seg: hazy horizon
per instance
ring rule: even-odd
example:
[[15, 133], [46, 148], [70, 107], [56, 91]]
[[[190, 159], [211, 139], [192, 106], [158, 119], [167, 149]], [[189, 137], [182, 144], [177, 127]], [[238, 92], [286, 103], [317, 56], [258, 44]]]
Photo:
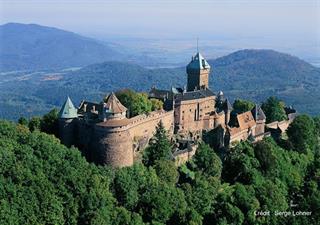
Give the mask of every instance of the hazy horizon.
[[[189, 48], [194, 45], [197, 36], [203, 46], [222, 47], [231, 49], [248, 48], [268, 48], [282, 51], [301, 56], [306, 59], [316, 60], [320, 59], [320, 4], [318, 0], [284, 0], [276, 1], [256, 0], [222, 1], [218, 0], [208, 1], [197, 1], [193, 0], [187, 1], [177, 0], [173, 1], [143, 0], [131, 0], [109, 1], [95, 0], [91, 1], [85, 0], [58, 0], [54, 1], [48, 0], [41, 1], [37, 0], [24, 1], [20, 0], [0, 0], [0, 24], [11, 22], [26, 23], [32, 23], [59, 28], [102, 40], [110, 40], [121, 44], [125, 44], [136, 45], [133, 39], [152, 39], [156, 41], [144, 47], [169, 48], [174, 47]], [[177, 45], [177, 41], [182, 43]]]

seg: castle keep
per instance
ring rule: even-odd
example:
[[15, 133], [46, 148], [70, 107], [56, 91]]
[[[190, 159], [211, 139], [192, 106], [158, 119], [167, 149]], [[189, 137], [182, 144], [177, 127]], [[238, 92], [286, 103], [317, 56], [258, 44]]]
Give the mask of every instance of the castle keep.
[[[265, 132], [265, 116], [261, 108], [257, 105], [250, 111], [233, 115], [231, 104], [221, 91], [216, 95], [209, 87], [209, 75], [211, 67], [198, 51], [186, 68], [187, 78], [187, 87], [181, 88], [173, 87], [169, 90], [162, 90], [152, 87], [149, 93], [149, 98], [155, 98], [163, 101], [164, 105], [163, 109], [130, 118], [127, 117], [127, 108], [123, 106], [114, 93], [109, 94], [103, 103], [95, 103], [84, 101], [76, 108], [68, 96], [59, 113], [59, 130], [61, 142], [68, 146], [74, 145], [80, 148], [89, 160], [102, 164], [106, 164], [115, 167], [129, 166], [133, 164], [134, 160], [139, 157], [141, 151], [146, 147], [156, 128], [157, 124], [161, 121], [170, 136], [183, 143], [200, 139], [203, 133], [215, 132], [214, 141], [218, 147], [231, 147], [236, 142], [249, 139], [253, 141], [261, 140], [265, 136], [270, 134]], [[187, 145], [187, 149], [180, 153], [178, 149], [173, 155], [188, 160], [194, 153], [195, 149]], [[270, 127], [278, 128], [279, 124], [274, 124]]]

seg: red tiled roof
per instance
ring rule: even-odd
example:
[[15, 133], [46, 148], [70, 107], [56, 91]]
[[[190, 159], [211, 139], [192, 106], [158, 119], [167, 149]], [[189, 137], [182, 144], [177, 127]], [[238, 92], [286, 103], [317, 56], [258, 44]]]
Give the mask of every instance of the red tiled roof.
[[251, 112], [252, 111], [249, 111], [245, 112], [241, 114], [237, 115], [237, 121], [238, 119], [239, 127], [242, 129], [240, 130], [247, 129], [252, 127], [257, 124], [256, 123]]

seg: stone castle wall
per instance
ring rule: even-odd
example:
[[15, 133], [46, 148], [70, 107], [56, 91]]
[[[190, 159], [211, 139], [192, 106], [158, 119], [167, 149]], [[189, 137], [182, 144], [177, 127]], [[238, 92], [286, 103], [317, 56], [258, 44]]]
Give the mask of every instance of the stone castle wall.
[[175, 120], [176, 124], [179, 124], [179, 130], [183, 130], [193, 132], [202, 130], [204, 127], [204, 118], [206, 114], [215, 111], [215, 96], [205, 98], [201, 99], [197, 99], [188, 101], [184, 101], [176, 104], [175, 109]]
[[74, 130], [75, 132], [76, 122], [73, 120], [75, 119], [59, 119], [58, 124], [59, 122], [59, 131], [61, 142], [62, 143], [67, 146], [69, 147], [74, 144], [75, 139]]
[[77, 128], [75, 131], [75, 135], [76, 145], [89, 160], [90, 161], [95, 161], [95, 157], [96, 157], [94, 152], [92, 152], [93, 142], [94, 134], [95, 136], [94, 129], [94, 125], [89, 123], [86, 121], [81, 119], [77, 119]]
[[97, 124], [94, 126], [94, 133], [93, 150], [94, 148], [96, 157], [95, 161], [102, 164], [107, 164], [116, 167], [128, 166], [133, 165], [135, 150], [144, 149], [155, 132], [157, 125], [161, 120], [166, 130], [169, 132], [169, 136], [173, 134], [173, 123], [174, 125], [173, 111], [166, 112], [164, 111], [156, 111], [146, 115], [141, 115], [131, 118], [129, 123], [125, 126], [109, 127]]
[[210, 69], [204, 69], [203, 70], [199, 70], [189, 71], [187, 78], [188, 87], [188, 91], [194, 91], [194, 89], [204, 88], [208, 88], [209, 78]]
[[95, 126], [94, 131], [94, 142], [93, 142], [96, 157], [95, 161], [101, 164], [106, 164], [115, 167], [131, 166], [133, 163], [133, 159], [132, 140], [128, 129], [118, 130], [111, 129], [107, 127], [99, 126]]
[[230, 137], [230, 142], [231, 146], [235, 143], [247, 140], [251, 133], [254, 137], [255, 133], [256, 125], [248, 129], [238, 130], [240, 131]]
[[195, 154], [198, 146], [196, 145], [192, 146], [189, 146], [186, 150], [177, 152], [173, 157], [174, 157], [175, 165], [178, 166], [179, 166], [185, 163], [191, 159]]
[[210, 70], [208, 69], [203, 69], [205, 70], [201, 70], [200, 73], [200, 87], [207, 88], [209, 87], [209, 76]]
[[259, 135], [265, 133], [265, 121], [257, 121], [256, 127], [255, 130], [255, 135]]
[[142, 116], [142, 117], [137, 116], [137, 119], [133, 120], [128, 126], [129, 126], [130, 133], [132, 137], [144, 136], [146, 135], [151, 137], [154, 133], [157, 125], [160, 121], [161, 120], [165, 128], [168, 132], [168, 133], [172, 135], [173, 133], [173, 128], [174, 122], [173, 111], [167, 111], [169, 112], [161, 111], [155, 111], [157, 112], [153, 112], [146, 116]]

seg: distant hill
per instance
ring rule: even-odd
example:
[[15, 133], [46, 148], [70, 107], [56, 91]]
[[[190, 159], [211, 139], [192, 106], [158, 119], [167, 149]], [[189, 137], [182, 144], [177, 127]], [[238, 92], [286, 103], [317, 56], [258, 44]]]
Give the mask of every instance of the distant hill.
[[[72, 98], [75, 104], [79, 103], [81, 99], [86, 99], [98, 101], [108, 92], [124, 88], [131, 88], [141, 91], [148, 91], [153, 84], [160, 88], [169, 88], [173, 85], [182, 86], [186, 84], [185, 68], [161, 69], [149, 69], [133, 64], [113, 61], [99, 64], [94, 64], [72, 72], [47, 72], [28, 74], [20, 73], [0, 76], [8, 78], [0, 80], [0, 117], [14, 119], [22, 115], [31, 115], [47, 111], [54, 106], [60, 106], [68, 94]], [[305, 62], [295, 57], [270, 50], [242, 50], [214, 60], [208, 60], [212, 67], [211, 82], [211, 88], [215, 91], [222, 90], [232, 101], [236, 98], [244, 98], [253, 100], [258, 103], [272, 95], [278, 96], [288, 104], [292, 105], [302, 112], [314, 114], [319, 114], [320, 108], [320, 70]]]
[[74, 33], [50, 27], [42, 26], [34, 24], [29, 24], [9, 23], [0, 26], [0, 71], [21, 70], [55, 69], [61, 68], [85, 66], [89, 64], [111, 60], [115, 60], [121, 58], [121, 54], [114, 49], [111, 44], [108, 45], [89, 38], [84, 37]]
[[320, 110], [320, 69], [315, 67], [308, 63], [296, 57], [287, 54], [281, 53], [271, 50], [241, 50], [209, 62], [213, 68], [211, 76], [211, 86], [216, 90], [223, 90], [227, 95], [233, 99], [239, 97], [253, 100], [257, 102], [261, 102], [270, 95], [274, 95], [279, 97], [284, 100], [287, 104], [291, 104], [300, 111], [315, 114], [319, 114]]

